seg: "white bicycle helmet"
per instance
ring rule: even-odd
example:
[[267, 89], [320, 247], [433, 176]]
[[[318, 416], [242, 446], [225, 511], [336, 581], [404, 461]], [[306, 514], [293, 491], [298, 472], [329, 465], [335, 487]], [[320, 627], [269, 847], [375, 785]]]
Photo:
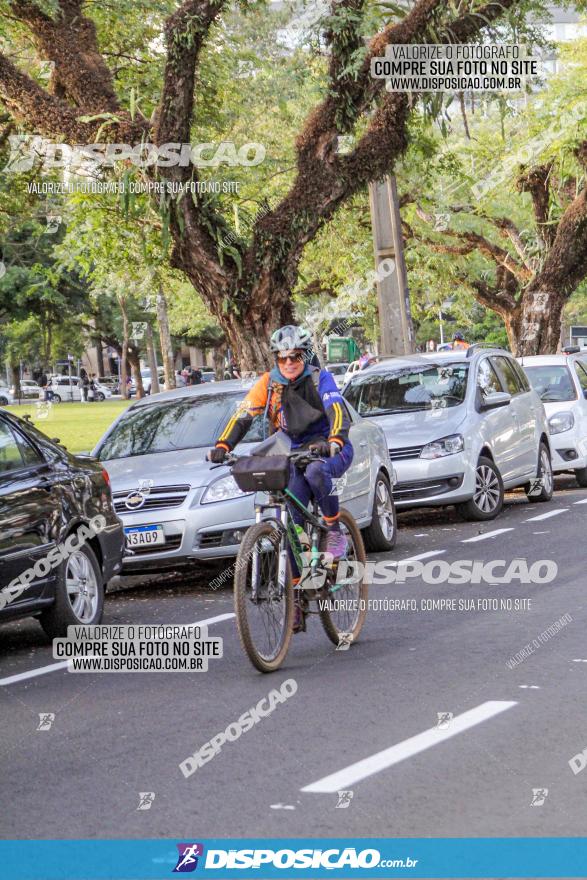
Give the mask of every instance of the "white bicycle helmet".
[[312, 349], [312, 338], [310, 332], [306, 329], [300, 326], [292, 325], [287, 325], [278, 329], [272, 334], [270, 342], [271, 351], [275, 353], [291, 350], [299, 350], [308, 351]]

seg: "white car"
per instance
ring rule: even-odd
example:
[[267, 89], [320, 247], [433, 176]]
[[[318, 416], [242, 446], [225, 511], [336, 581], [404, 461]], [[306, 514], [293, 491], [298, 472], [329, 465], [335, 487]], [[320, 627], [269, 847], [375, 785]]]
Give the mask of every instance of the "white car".
[[[76, 376], [71, 376], [71, 382], [69, 376], [51, 376], [49, 387], [52, 393], [52, 398], [53, 402], [58, 403], [63, 401], [76, 402], [82, 401], [83, 397], [80, 377]], [[107, 386], [94, 381], [96, 387], [94, 400], [101, 402], [112, 396], [112, 390]]]
[[384, 360], [363, 370], [353, 378], [343, 393], [363, 418], [372, 419], [382, 426], [386, 434], [391, 458], [397, 473], [394, 499], [398, 508], [455, 505], [464, 518], [476, 520], [490, 520], [497, 516], [502, 508], [505, 490], [523, 486], [530, 501], [548, 501], [552, 496], [551, 440], [544, 407], [517, 361], [507, 351], [471, 346], [468, 350], [406, 356]]
[[519, 359], [534, 389], [540, 396], [547, 414], [552, 446], [552, 463], [554, 472], [573, 472], [580, 486], [587, 488], [587, 351], [578, 354], [564, 355], [544, 355], [523, 357]]
[[43, 396], [43, 390], [36, 381], [21, 379], [20, 384], [20, 396], [16, 395], [14, 385], [8, 390], [12, 396], [14, 401], [16, 401], [20, 398], [22, 400], [41, 399]]
[[348, 369], [350, 365], [347, 363], [330, 363], [326, 364], [326, 368], [332, 375], [339, 390], [342, 389], [345, 383], [346, 375]]
[[8, 386], [4, 384], [0, 384], [0, 406], [12, 405], [15, 401], [13, 396], [12, 391]]

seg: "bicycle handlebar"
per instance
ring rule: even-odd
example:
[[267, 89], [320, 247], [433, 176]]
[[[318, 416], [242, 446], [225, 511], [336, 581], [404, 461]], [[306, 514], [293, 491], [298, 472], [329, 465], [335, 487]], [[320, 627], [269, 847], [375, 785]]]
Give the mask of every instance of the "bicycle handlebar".
[[[308, 464], [314, 461], [325, 460], [325, 457], [320, 455], [315, 451], [308, 449], [303, 450], [294, 450], [287, 454], [288, 459], [296, 464]], [[211, 465], [210, 469], [226, 466], [233, 466], [239, 459], [249, 457], [246, 455], [237, 455], [232, 452], [228, 452], [223, 462]], [[337, 448], [335, 444], [330, 444], [330, 455], [334, 455], [334, 448]]]

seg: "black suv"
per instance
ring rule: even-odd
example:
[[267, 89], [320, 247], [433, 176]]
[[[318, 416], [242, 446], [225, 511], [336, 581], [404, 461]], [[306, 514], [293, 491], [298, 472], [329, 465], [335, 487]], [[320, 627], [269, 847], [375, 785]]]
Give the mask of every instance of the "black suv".
[[65, 635], [67, 625], [98, 624], [102, 616], [105, 587], [110, 578], [120, 571], [124, 545], [123, 527], [113, 508], [108, 474], [97, 461], [74, 457], [56, 442], [49, 439], [29, 423], [3, 411], [0, 415], [0, 622], [31, 615], [38, 617], [45, 632], [51, 637]]

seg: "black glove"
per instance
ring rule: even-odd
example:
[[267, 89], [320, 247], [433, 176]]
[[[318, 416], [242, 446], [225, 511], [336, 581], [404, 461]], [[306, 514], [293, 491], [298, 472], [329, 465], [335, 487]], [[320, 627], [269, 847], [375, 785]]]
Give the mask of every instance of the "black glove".
[[321, 457], [330, 457], [330, 448], [328, 442], [324, 440], [319, 441], [315, 441], [309, 445], [309, 450], [313, 453]]
[[223, 463], [227, 456], [226, 450], [222, 447], [215, 447], [210, 449], [207, 457], [210, 462], [215, 463]]

